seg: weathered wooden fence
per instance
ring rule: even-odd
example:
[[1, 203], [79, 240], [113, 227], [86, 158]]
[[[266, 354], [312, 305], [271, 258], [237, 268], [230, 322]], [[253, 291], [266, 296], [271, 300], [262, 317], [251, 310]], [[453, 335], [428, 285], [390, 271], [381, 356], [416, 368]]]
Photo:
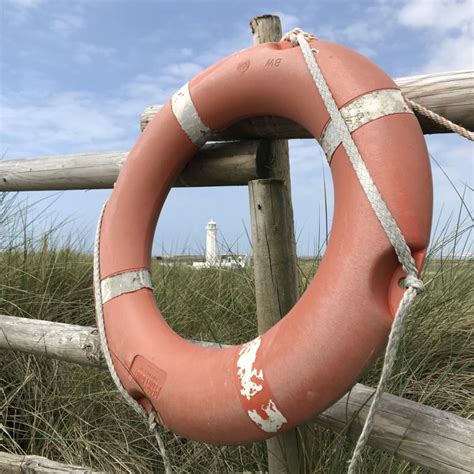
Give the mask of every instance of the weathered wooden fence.
[[[174, 186], [225, 186], [248, 185], [250, 205], [257, 306], [258, 330], [263, 332], [285, 314], [298, 299], [296, 253], [293, 223], [287, 138], [311, 138], [306, 130], [291, 121], [273, 117], [259, 117], [242, 121], [216, 134], [211, 139], [221, 143], [206, 144], [175, 181]], [[371, 446], [387, 451], [400, 458], [440, 472], [471, 473], [474, 465], [474, 422], [449, 413], [384, 393], [369, 442]], [[110, 152], [34, 158], [0, 162], [0, 191], [20, 191], [112, 188], [128, 152]], [[14, 350], [89, 366], [104, 367], [96, 329], [87, 327], [0, 315], [0, 350]], [[402, 78], [396, 81], [406, 96], [470, 130], [474, 130], [474, 70]], [[374, 392], [372, 388], [357, 384], [348, 394], [314, 420], [318, 424], [350, 436], [356, 436], [364, 422], [368, 409], [367, 405]], [[303, 472], [306, 468], [305, 452], [310, 450], [311, 440], [303, 430], [301, 435], [294, 430], [268, 442], [269, 472]], [[24, 472], [25, 463], [37, 463], [37, 472], [92, 472], [31, 456], [26, 457], [0, 454], [0, 472]], [[254, 43], [279, 40], [282, 35], [279, 18], [267, 15], [254, 18], [251, 23]], [[446, 131], [423, 117], [418, 117], [424, 133], [442, 133]], [[141, 116], [142, 130], [158, 110], [159, 106], [150, 106]]]
[[[278, 139], [312, 138], [307, 131], [297, 124], [286, 119], [275, 117], [257, 117], [240, 122], [213, 136], [211, 140], [219, 140], [224, 142], [205, 145], [187, 166], [174, 184], [179, 187], [190, 186], [242, 186], [255, 179], [274, 177], [270, 171], [272, 160], [272, 155], [269, 140]], [[128, 152], [120, 151], [105, 153], [89, 153], [0, 161], [0, 191], [60, 190], [77, 189], [95, 189], [112, 188]], [[403, 78], [395, 80], [406, 96], [470, 130], [474, 130], [474, 70], [469, 70]], [[447, 132], [422, 116], [417, 116], [425, 134]], [[143, 112], [141, 119], [142, 130], [156, 113], [160, 106], [150, 106]]]
[[[402, 459], [410, 461], [441, 472], [470, 472], [469, 466], [474, 466], [474, 422], [452, 414], [386, 393], [377, 414], [375, 425], [368, 444], [393, 454]], [[0, 315], [0, 350], [11, 350], [38, 355], [82, 365], [106, 369], [96, 328], [9, 316]], [[357, 383], [350, 392], [313, 421], [332, 430], [352, 436], [357, 436], [368, 412], [368, 404], [374, 392], [373, 388]], [[217, 346], [217, 344], [193, 341], [208, 346]]]

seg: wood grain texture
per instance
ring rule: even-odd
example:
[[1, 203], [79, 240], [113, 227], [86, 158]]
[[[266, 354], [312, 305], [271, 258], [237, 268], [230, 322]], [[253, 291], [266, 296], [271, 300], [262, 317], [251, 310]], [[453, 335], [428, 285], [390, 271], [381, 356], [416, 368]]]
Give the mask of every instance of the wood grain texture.
[[[374, 428], [369, 439], [369, 445], [392, 454], [396, 457], [430, 469], [437, 472], [450, 473], [470, 473], [474, 464], [474, 422], [456, 415], [396, 396], [385, 393], [375, 419]], [[24, 318], [0, 315], [0, 350], [12, 350], [39, 355], [83, 365], [106, 368], [99, 351], [100, 342], [95, 328]], [[356, 438], [367, 416], [369, 401], [375, 389], [357, 383], [350, 392], [314, 420], [318, 424], [332, 430]], [[205, 343], [193, 341], [208, 347], [217, 347], [216, 343]]]
[[[403, 459], [441, 473], [472, 473], [474, 468], [474, 421], [409, 400], [386, 393], [384, 393], [376, 413], [374, 428], [370, 436], [369, 445], [383, 450]], [[357, 383], [349, 393], [319, 416], [315, 422], [334, 431], [347, 433], [352, 437], [357, 438], [365, 421], [375, 389]]]
[[[288, 189], [282, 179], [252, 180], [249, 185], [253, 258], [257, 312], [258, 333], [263, 334], [282, 318], [291, 309], [298, 299], [297, 272], [295, 253], [293, 248], [294, 242], [293, 227], [288, 220], [293, 217], [288, 211]], [[302, 445], [298, 429], [294, 429], [267, 440], [269, 474], [300, 472], [310, 472], [309, 467], [305, 461], [311, 459], [310, 448]]]
[[0, 315], [0, 350], [12, 350], [37, 355], [41, 355], [51, 358], [93, 367], [106, 367], [103, 357], [98, 336], [98, 332], [96, 328], [38, 320]]
[[[53, 190], [112, 188], [123, 164], [128, 156], [128, 152], [113, 152], [109, 153], [89, 153], [59, 156], [29, 158], [25, 159], [0, 161], [0, 191]], [[259, 177], [257, 158], [259, 153], [264, 153], [267, 145], [264, 141], [247, 141], [206, 144], [188, 164], [174, 184], [175, 187], [198, 186], [224, 186], [245, 185], [251, 180]]]
[[40, 456], [26, 455], [18, 455], [0, 452], [0, 472], [3, 474], [58, 474], [62, 473], [81, 474], [98, 474], [98, 472], [85, 467], [64, 464], [56, 462]]
[[[458, 71], [422, 75], [400, 78], [396, 80], [404, 95], [408, 98], [441, 115], [455, 123], [474, 132], [474, 70], [462, 70]], [[425, 117], [417, 114], [420, 124], [425, 133], [442, 133], [446, 131]]]
[[[474, 70], [466, 70], [462, 71], [446, 72], [395, 79], [403, 94], [422, 105], [469, 130], [474, 132]], [[275, 117], [257, 117], [234, 124], [227, 129], [212, 134], [210, 138], [219, 140], [261, 138], [275, 139], [312, 138], [308, 131], [292, 121]], [[416, 115], [425, 134], [440, 133], [450, 133], [425, 117]], [[151, 106], [146, 108], [142, 114], [140, 122], [143, 129], [155, 115], [160, 106]]]
[[257, 308], [258, 332], [261, 334], [265, 332], [289, 312], [298, 299], [296, 267], [292, 272], [289, 263], [293, 256], [290, 241], [291, 228], [287, 224], [287, 204], [284, 193], [285, 189], [284, 181], [279, 179], [252, 180], [249, 185], [254, 273], [255, 273], [255, 288]]

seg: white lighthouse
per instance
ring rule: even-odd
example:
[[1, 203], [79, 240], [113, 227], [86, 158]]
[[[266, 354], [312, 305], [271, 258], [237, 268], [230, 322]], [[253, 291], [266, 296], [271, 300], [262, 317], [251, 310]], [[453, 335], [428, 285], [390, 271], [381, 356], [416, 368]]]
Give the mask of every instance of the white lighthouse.
[[211, 219], [208, 223], [206, 227], [206, 247], [205, 260], [206, 266], [214, 266], [218, 265], [219, 261], [219, 255], [217, 247], [217, 224]]
[[220, 254], [217, 242], [217, 223], [211, 219], [206, 226], [206, 236], [205, 261], [195, 261], [192, 263], [192, 267], [198, 269], [217, 267], [229, 268], [240, 267], [246, 267], [250, 261], [248, 255], [226, 254]]

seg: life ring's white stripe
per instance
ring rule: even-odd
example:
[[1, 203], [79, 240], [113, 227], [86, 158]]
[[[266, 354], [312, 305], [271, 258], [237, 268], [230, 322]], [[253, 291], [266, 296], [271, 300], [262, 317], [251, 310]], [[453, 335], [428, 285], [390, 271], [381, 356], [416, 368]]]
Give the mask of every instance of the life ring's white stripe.
[[[404, 100], [400, 90], [394, 89], [382, 89], [366, 94], [356, 99], [340, 109], [340, 111], [351, 133], [363, 125], [381, 117], [393, 114], [402, 113], [413, 113]], [[340, 136], [335, 127], [332, 120], [327, 125], [324, 131], [320, 142], [323, 149], [329, 162], [331, 162], [332, 156], [337, 148], [341, 143]]]
[[171, 100], [172, 108], [174, 114], [181, 127], [195, 145], [201, 146], [205, 143], [207, 134], [209, 134], [210, 130], [202, 121], [191, 98], [188, 83], [187, 83], [182, 87], [173, 95]]
[[133, 292], [143, 288], [153, 289], [152, 285], [151, 276], [149, 270], [142, 269], [140, 270], [130, 271], [108, 277], [101, 281], [101, 286], [102, 302], [103, 304], [112, 299], [123, 294]]

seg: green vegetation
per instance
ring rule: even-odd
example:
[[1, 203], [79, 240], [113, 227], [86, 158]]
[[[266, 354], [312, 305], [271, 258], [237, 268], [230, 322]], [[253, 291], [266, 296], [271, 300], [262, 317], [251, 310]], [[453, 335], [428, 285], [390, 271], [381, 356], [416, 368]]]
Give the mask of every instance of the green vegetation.
[[[59, 461], [111, 472], [161, 472], [162, 466], [156, 442], [143, 423], [120, 398], [107, 372], [11, 352], [2, 352], [0, 358], [0, 451], [40, 455]], [[427, 264], [425, 275], [428, 291], [420, 297], [410, 314], [396, 369], [388, 389], [392, 393], [468, 417], [473, 411], [473, 382], [474, 354], [472, 341], [474, 261], [452, 257], [462, 243], [469, 240], [469, 227], [462, 232], [459, 224], [455, 233], [441, 232], [442, 239], [432, 247], [438, 256]], [[33, 238], [24, 210], [4, 200], [0, 213], [1, 238], [0, 243], [0, 314], [4, 314], [86, 325], [95, 325], [92, 287], [92, 257], [81, 250], [81, 243], [54, 244], [54, 232]], [[164, 315], [175, 330], [185, 337], [229, 343], [242, 342], [256, 336], [254, 284], [251, 269], [208, 269], [197, 271], [185, 266], [166, 266], [155, 263], [153, 269], [156, 299]], [[178, 472], [220, 472], [265, 470], [266, 458], [263, 443], [240, 447], [216, 447], [180, 439], [166, 432], [164, 437], [171, 463]], [[343, 473], [354, 442], [315, 426], [316, 448], [314, 455], [314, 472]], [[424, 471], [379, 451], [367, 449], [362, 472], [387, 473]], [[318, 265], [316, 260], [301, 262], [300, 283], [303, 291]], [[380, 368], [380, 363], [366, 375], [363, 383], [375, 386]]]

